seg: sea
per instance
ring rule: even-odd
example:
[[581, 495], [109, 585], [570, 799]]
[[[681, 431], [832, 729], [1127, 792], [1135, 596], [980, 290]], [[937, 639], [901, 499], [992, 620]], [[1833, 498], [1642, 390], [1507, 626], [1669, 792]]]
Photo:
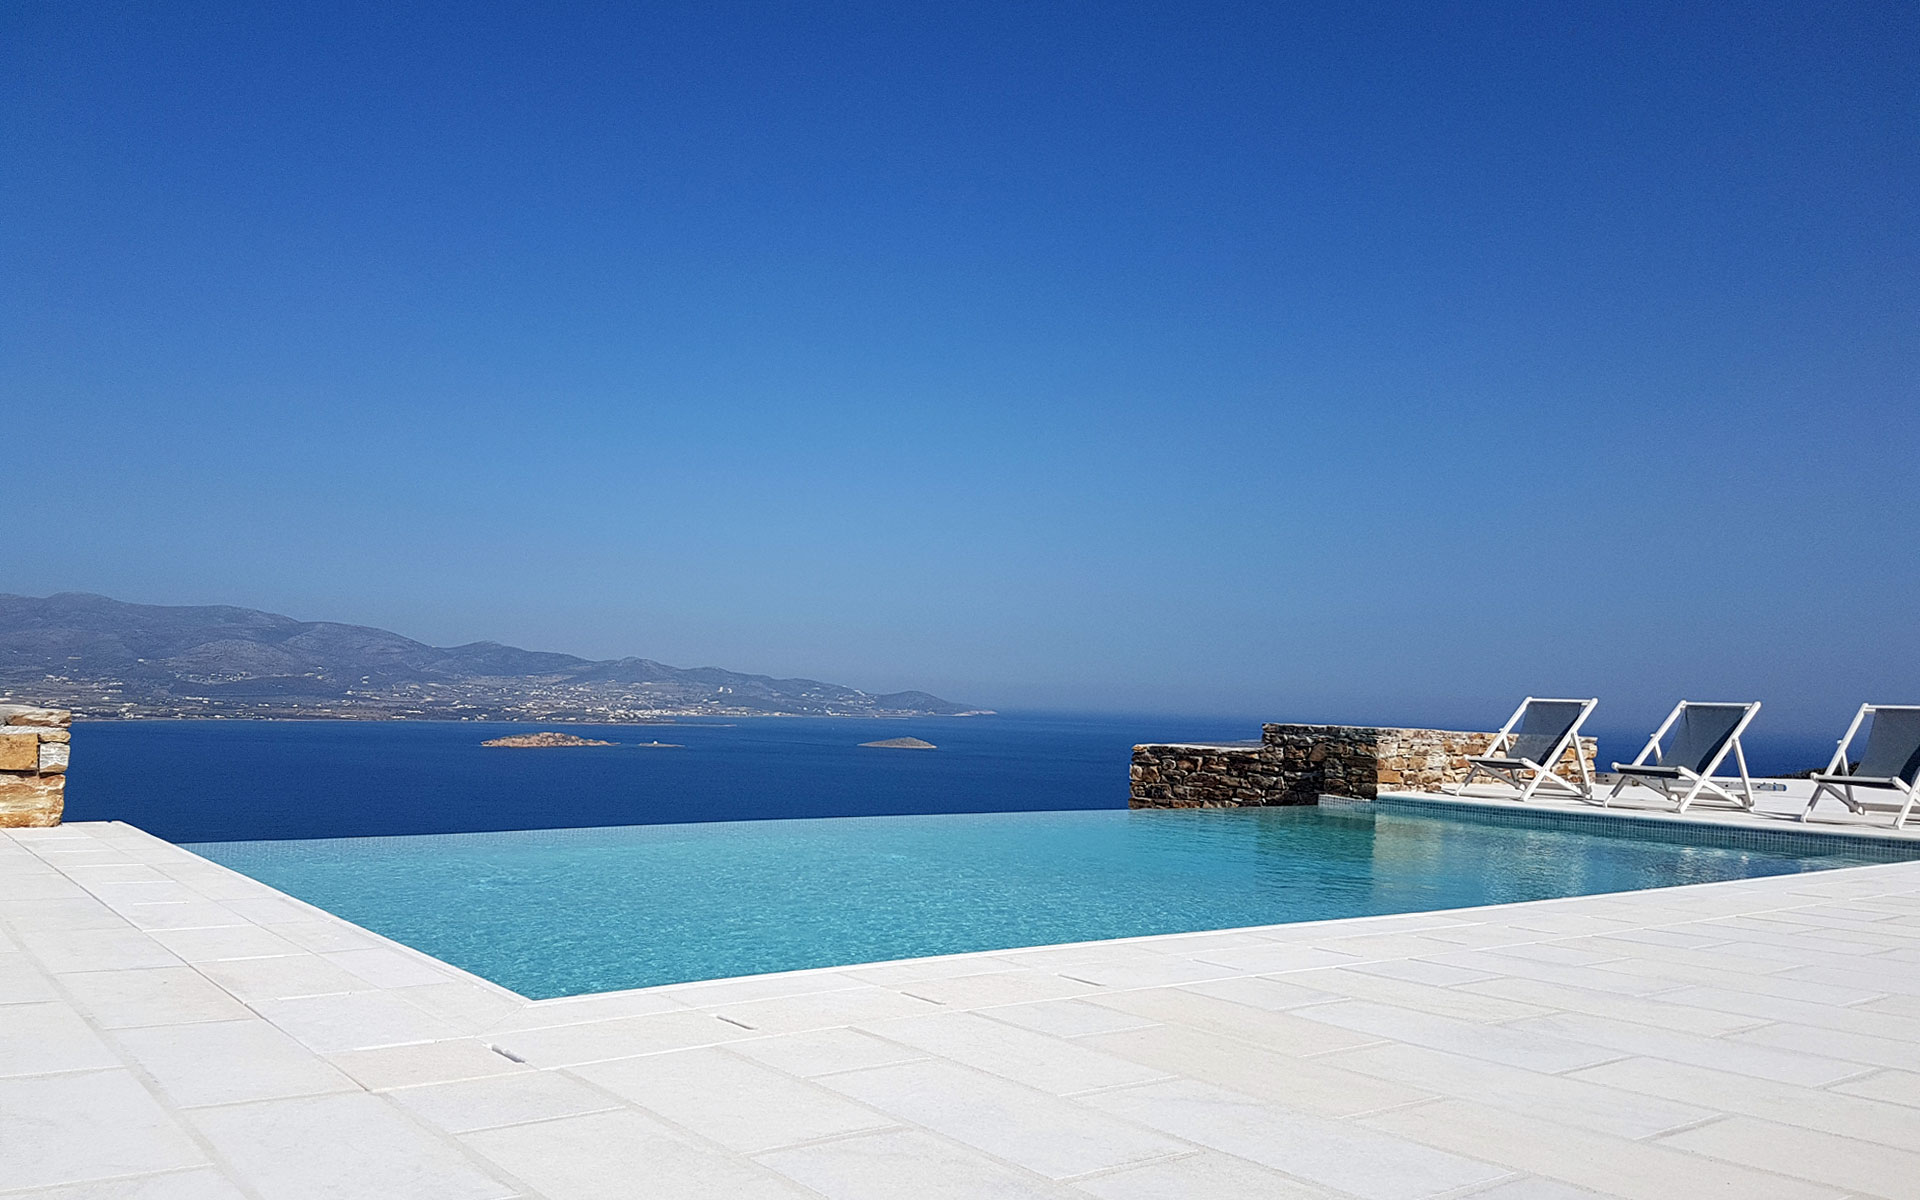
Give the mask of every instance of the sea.
[[[1143, 742], [1244, 740], [1259, 737], [1260, 718], [1018, 714], [892, 720], [817, 718], [691, 719], [669, 724], [587, 725], [410, 721], [77, 721], [65, 810], [68, 821], [121, 820], [174, 842], [365, 837], [845, 816], [1118, 809], [1126, 807], [1131, 746]], [[1802, 740], [1748, 748], [1755, 773], [1804, 767], [1831, 750]], [[525, 749], [484, 747], [482, 741], [545, 728], [617, 744], [604, 747]], [[1602, 756], [1631, 757], [1646, 737], [1601, 733]], [[934, 750], [868, 748], [860, 743], [905, 736], [934, 743]]]

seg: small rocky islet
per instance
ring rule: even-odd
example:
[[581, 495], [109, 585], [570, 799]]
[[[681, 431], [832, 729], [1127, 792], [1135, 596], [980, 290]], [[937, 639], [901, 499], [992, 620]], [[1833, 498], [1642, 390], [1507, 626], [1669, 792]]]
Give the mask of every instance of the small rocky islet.
[[932, 750], [937, 748], [934, 744], [915, 737], [901, 737], [868, 742], [859, 744], [864, 748], [906, 749], [921, 750]]
[[510, 735], [481, 742], [484, 747], [535, 748], [598, 746], [614, 746], [613, 742], [583, 738], [576, 735], [557, 732], [540, 732], [529, 734]]

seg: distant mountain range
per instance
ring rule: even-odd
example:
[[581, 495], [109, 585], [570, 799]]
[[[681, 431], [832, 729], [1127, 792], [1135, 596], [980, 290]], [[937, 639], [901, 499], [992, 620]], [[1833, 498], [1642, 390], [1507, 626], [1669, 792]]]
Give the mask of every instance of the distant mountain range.
[[437, 648], [382, 629], [328, 622], [306, 622], [257, 610], [224, 606], [170, 607], [132, 604], [81, 592], [38, 598], [0, 593], [0, 697], [63, 706], [90, 717], [404, 718], [619, 722], [716, 715], [896, 716], [963, 715], [972, 711], [921, 691], [876, 694], [808, 679], [779, 679], [712, 668], [682, 669], [639, 658], [598, 661], [487, 642]]

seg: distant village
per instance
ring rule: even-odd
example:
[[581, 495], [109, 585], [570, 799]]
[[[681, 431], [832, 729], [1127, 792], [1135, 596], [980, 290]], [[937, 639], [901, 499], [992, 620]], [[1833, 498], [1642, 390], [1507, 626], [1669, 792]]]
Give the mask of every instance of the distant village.
[[[696, 717], [799, 716], [888, 718], [933, 715], [926, 710], [859, 702], [838, 691], [831, 696], [755, 697], [744, 703], [723, 686], [706, 696], [667, 694], [685, 690], [674, 685], [589, 684], [512, 679], [414, 683], [347, 688], [336, 694], [316, 676], [314, 694], [301, 694], [297, 680], [212, 679], [204, 694], [178, 686], [159, 688], [117, 679], [75, 679], [49, 674], [38, 680], [5, 682], [0, 690], [71, 710], [78, 719], [396, 719], [644, 724]], [[985, 709], [945, 715], [983, 715]]]
[[82, 719], [228, 718], [239, 719], [402, 719], [643, 723], [691, 717], [805, 716], [826, 717], [894, 717], [982, 714], [920, 690], [877, 694], [808, 678], [778, 678], [708, 667], [680, 668], [636, 657], [600, 661], [485, 642], [438, 648], [379, 628], [303, 620], [232, 606], [160, 606], [133, 604], [80, 592], [38, 598], [0, 594], [0, 695], [66, 708]]

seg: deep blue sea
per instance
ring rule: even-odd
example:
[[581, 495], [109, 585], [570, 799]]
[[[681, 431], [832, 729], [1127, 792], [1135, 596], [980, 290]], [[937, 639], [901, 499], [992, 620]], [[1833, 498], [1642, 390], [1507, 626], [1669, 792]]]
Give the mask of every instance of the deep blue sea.
[[[811, 817], [1125, 808], [1131, 746], [1142, 741], [1257, 738], [1258, 720], [1037, 716], [906, 719], [762, 718], [619, 726], [444, 722], [133, 721], [76, 723], [67, 796], [68, 820], [123, 820], [174, 842], [380, 836]], [[605, 748], [511, 749], [482, 747], [484, 740], [543, 728], [621, 744]], [[936, 744], [933, 751], [863, 748], [860, 742], [913, 736]], [[682, 748], [641, 746], [656, 739]]]
[[[443, 722], [130, 721], [77, 723], [67, 797], [68, 820], [123, 820], [176, 842], [383, 836], [814, 817], [1125, 808], [1131, 747], [1138, 742], [1258, 738], [1258, 718], [1094, 717], [1021, 715], [901, 720], [766, 718], [616, 726]], [[619, 744], [605, 748], [486, 749], [484, 739], [553, 728]], [[1832, 746], [1759, 741], [1748, 749], [1756, 773], [1815, 764]], [[1602, 755], [1630, 758], [1645, 737], [1600, 733]], [[911, 736], [933, 742], [933, 752], [862, 748], [861, 742]], [[641, 746], [656, 739], [681, 748]]]

